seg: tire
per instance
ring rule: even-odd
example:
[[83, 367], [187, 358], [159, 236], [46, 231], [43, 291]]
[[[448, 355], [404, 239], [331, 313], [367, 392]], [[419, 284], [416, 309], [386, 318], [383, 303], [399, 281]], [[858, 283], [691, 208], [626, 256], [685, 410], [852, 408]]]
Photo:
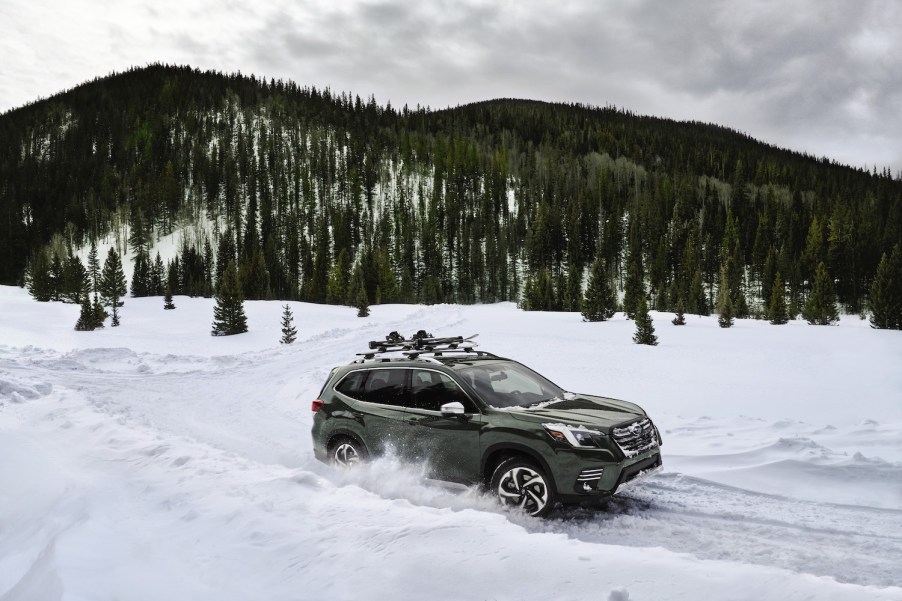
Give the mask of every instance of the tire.
[[552, 480], [534, 462], [518, 457], [512, 457], [501, 462], [494, 471], [491, 480], [491, 490], [505, 506], [518, 508], [531, 516], [544, 518], [552, 511], [557, 503], [557, 497]]
[[344, 467], [351, 467], [365, 460], [368, 456], [366, 449], [358, 442], [354, 439], [347, 436], [341, 436], [330, 442], [329, 449], [329, 459], [332, 464]]

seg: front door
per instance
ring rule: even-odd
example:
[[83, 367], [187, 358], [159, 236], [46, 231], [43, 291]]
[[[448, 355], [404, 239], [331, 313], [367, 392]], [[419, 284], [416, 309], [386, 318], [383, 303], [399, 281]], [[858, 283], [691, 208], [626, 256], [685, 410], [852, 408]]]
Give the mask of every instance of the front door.
[[[473, 483], [480, 479], [481, 450], [479, 436], [483, 418], [471, 400], [449, 376], [436, 370], [415, 368], [411, 370], [407, 403], [405, 446], [414, 459], [427, 463], [430, 475], [442, 479], [456, 482]], [[441, 405], [458, 401], [465, 407], [465, 414], [446, 416], [440, 412]]]

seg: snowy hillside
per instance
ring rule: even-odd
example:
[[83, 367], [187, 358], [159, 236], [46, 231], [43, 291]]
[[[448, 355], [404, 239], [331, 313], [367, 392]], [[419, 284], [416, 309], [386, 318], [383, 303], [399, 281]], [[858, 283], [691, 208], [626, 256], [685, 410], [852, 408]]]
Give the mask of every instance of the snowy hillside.
[[[163, 311], [161, 298], [126, 299], [120, 328], [75, 333], [78, 306], [32, 302], [24, 290], [0, 286], [0, 600], [7, 601], [80, 600], [432, 600], [487, 599], [658, 601], [671, 599], [754, 600], [902, 600], [902, 334], [873, 330], [855, 316], [845, 316], [837, 327], [814, 327], [798, 321], [780, 327], [744, 319], [725, 331], [711, 318], [687, 317], [687, 327], [672, 327], [669, 314], [654, 314], [659, 347], [633, 345], [634, 322], [582, 323], [578, 314], [520, 312], [511, 304], [479, 306], [373, 306], [371, 318], [359, 319], [352, 308], [291, 303], [300, 337], [292, 347], [278, 344], [282, 302], [247, 302], [249, 334], [211, 338], [212, 300], [175, 297], [176, 311]], [[482, 348], [520, 360], [569, 390], [603, 394], [641, 403], [664, 434], [664, 471], [615, 497], [603, 510], [561, 509], [544, 522], [508, 512], [478, 490], [450, 490], [425, 481], [421, 470], [386, 458], [352, 471], [336, 471], [312, 459], [309, 409], [331, 367], [347, 362], [370, 341], [396, 329], [407, 334], [421, 328], [437, 334], [479, 334]]]

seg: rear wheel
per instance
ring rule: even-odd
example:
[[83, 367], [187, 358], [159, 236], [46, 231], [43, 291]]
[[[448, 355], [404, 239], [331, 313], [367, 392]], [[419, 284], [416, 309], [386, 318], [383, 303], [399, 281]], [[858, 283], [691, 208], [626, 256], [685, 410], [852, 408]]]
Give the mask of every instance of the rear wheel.
[[530, 461], [517, 457], [513, 457], [505, 460], [498, 465], [493, 474], [491, 481], [491, 488], [505, 506], [517, 507], [529, 515], [537, 517], [546, 517], [553, 509], [557, 501], [553, 485], [542, 469]]
[[341, 437], [334, 440], [330, 445], [329, 456], [332, 463], [346, 467], [351, 467], [367, 458], [367, 454], [366, 449], [357, 441], [349, 437]]

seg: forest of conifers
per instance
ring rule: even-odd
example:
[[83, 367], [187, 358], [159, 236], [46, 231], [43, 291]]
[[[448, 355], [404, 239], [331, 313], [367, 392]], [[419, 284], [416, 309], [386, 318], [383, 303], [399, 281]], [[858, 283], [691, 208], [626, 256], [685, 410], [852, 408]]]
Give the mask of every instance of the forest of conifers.
[[[577, 310], [591, 262], [600, 258], [611, 284], [629, 299], [631, 284], [645, 291], [651, 308], [705, 314], [713, 310], [721, 284], [728, 286], [739, 316], [764, 312], [779, 272], [791, 315], [798, 313], [823, 262], [845, 311], [866, 312], [878, 264], [902, 239], [902, 182], [887, 169], [857, 169], [774, 147], [720, 126], [639, 116], [620, 109], [502, 99], [442, 110], [377, 105], [376, 100], [252, 77], [153, 65], [103, 78], [0, 115], [0, 284], [22, 284], [27, 273], [65, 262], [71, 253], [99, 239], [112, 239], [142, 266], [137, 294], [161, 294], [161, 275], [176, 294], [212, 295], [230, 258], [237, 264], [245, 297], [354, 304], [362, 289], [370, 302], [470, 303], [515, 300], [528, 309]], [[165, 258], [169, 272], [161, 274], [154, 243], [171, 232], [179, 232], [179, 253]]]

